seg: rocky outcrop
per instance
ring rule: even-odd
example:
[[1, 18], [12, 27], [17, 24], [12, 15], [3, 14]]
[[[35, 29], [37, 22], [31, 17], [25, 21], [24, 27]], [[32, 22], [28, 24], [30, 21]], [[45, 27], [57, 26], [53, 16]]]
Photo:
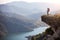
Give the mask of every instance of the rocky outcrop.
[[44, 15], [41, 17], [43, 22], [44, 22], [50, 26], [54, 28], [55, 28], [55, 31], [60, 25], [60, 14], [59, 16], [57, 15]]
[[50, 38], [45, 39], [48, 40], [60, 40], [60, 15], [44, 15], [40, 18], [42, 18], [42, 21], [49, 25], [51, 26], [49, 27], [53, 30], [51, 31], [54, 31], [54, 34], [50, 36]]
[[46, 31], [39, 35], [39, 33], [37, 37], [37, 35], [33, 36], [31, 36], [31, 40], [33, 39], [34, 40], [60, 40], [60, 15], [43, 15], [41, 18], [43, 22], [49, 25], [50, 27], [45, 30]]

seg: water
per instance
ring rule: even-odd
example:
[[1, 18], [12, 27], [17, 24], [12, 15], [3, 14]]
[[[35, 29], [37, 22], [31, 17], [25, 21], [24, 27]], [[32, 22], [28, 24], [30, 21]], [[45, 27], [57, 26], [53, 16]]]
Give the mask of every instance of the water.
[[42, 27], [34, 29], [34, 31], [25, 33], [15, 34], [8, 35], [5, 40], [26, 40], [28, 39], [24, 37], [31, 35], [34, 35], [44, 32], [47, 27]]

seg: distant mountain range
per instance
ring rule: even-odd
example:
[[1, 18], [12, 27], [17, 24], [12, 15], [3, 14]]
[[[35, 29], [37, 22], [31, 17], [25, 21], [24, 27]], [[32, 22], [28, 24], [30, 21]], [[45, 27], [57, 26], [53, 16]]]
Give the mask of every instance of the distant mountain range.
[[[52, 11], [55, 11], [59, 9], [60, 6], [59, 5], [50, 4], [50, 3], [38, 3], [36, 2], [36, 3], [27, 3], [27, 2], [22, 2], [22, 1], [21, 2], [11, 2], [11, 3], [7, 3], [7, 4], [0, 4], [0, 22], [3, 23], [6, 27], [9, 33], [10, 32], [10, 33], [17, 33], [17, 32], [26, 32], [26, 31], [32, 31], [33, 30], [33, 28], [36, 28], [38, 26], [39, 23], [41, 25], [43, 24], [43, 26], [45, 26], [45, 24], [41, 22], [40, 21], [42, 21], [40, 20], [42, 15], [46, 14], [46, 10], [48, 7], [51, 8], [51, 13]], [[56, 9], [57, 6], [57, 9]], [[40, 20], [40, 21], [39, 20]]]
[[33, 22], [25, 17], [17, 14], [11, 13], [6, 14], [8, 13], [4, 13], [0, 12], [0, 23], [4, 24], [6, 27], [9, 33], [14, 33], [23, 32], [32, 31], [34, 27], [35, 29], [37, 26], [33, 24]]
[[[46, 3], [41, 3], [37, 2], [29, 3], [21, 1], [22, 2], [13, 2], [5, 4], [0, 5], [0, 10], [4, 12], [9, 12], [16, 13], [21, 15], [25, 15], [23, 16], [28, 15], [36, 14], [40, 13], [41, 15], [41, 12], [45, 12], [46, 14], [46, 9], [49, 8], [51, 8], [51, 11], [54, 11], [59, 10], [60, 5], [56, 4]], [[56, 10], [56, 8], [57, 8], [57, 9]]]

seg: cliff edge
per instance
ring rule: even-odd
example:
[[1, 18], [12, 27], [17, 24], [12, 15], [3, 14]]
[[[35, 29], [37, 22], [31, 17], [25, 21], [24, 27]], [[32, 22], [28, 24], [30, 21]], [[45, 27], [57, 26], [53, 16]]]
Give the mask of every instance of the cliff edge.
[[60, 40], [60, 15], [43, 15], [41, 18], [43, 22], [44, 22], [49, 25], [53, 32], [54, 32], [52, 36], [51, 34], [50, 37], [45, 40]]
[[28, 39], [29, 40], [60, 40], [60, 15], [44, 15], [42, 16], [41, 17], [41, 21], [42, 21], [50, 26], [50, 27], [45, 30], [46, 31], [41, 34], [38, 34], [30, 37], [32, 39], [29, 39], [29, 36]]

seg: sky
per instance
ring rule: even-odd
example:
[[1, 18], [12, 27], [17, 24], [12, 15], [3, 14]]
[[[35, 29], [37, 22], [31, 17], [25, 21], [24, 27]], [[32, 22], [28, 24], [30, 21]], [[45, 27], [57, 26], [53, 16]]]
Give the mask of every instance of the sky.
[[56, 3], [60, 4], [60, 0], [0, 0], [0, 4], [5, 3], [11, 2], [14, 1], [20, 1], [31, 2], [41, 2], [52, 3]]

